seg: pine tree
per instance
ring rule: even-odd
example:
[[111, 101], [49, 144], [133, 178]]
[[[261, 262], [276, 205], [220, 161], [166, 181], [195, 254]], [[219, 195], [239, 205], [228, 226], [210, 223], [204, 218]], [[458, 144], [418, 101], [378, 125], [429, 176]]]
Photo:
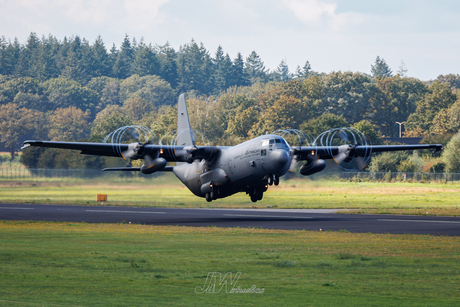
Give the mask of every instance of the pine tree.
[[178, 79], [177, 56], [175, 50], [171, 47], [168, 42], [163, 46], [159, 47], [159, 53], [158, 53], [160, 64], [160, 76], [165, 80], [169, 82], [173, 88], [176, 88]]
[[125, 79], [131, 75], [132, 71], [132, 67], [134, 56], [134, 51], [131, 45], [128, 35], [126, 35], [119, 51], [114, 65], [113, 72], [114, 76], [120, 79]]
[[147, 46], [142, 40], [138, 46], [134, 58], [133, 69], [133, 73], [140, 75], [138, 76], [153, 75], [160, 75], [160, 64], [158, 58], [153, 49], [151, 45]]
[[388, 77], [388, 78], [392, 76], [392, 71], [383, 58], [381, 59], [378, 55], [376, 59], [374, 65], [371, 65], [371, 72], [373, 77]]
[[90, 59], [90, 65], [89, 69], [91, 77], [110, 76], [111, 67], [110, 63], [110, 59], [101, 36], [98, 36], [93, 45], [91, 46], [89, 55]]
[[289, 71], [288, 65], [286, 64], [285, 60], [282, 60], [273, 74], [275, 81], [279, 81], [286, 82], [293, 78], [292, 77]]
[[16, 37], [13, 43], [9, 42], [7, 45], [3, 37], [2, 48], [1, 52], [0, 75], [8, 75], [10, 76], [14, 74], [15, 68], [19, 60], [19, 58], [22, 48], [17, 38]]
[[180, 92], [183, 92], [191, 90], [195, 90], [203, 94], [209, 94], [212, 90], [212, 62], [208, 52], [204, 47], [202, 43], [199, 46], [193, 39], [192, 42], [181, 47], [179, 51], [178, 64], [178, 87]]
[[54, 48], [53, 46], [54, 42], [54, 38], [50, 36], [48, 39], [43, 36], [41, 43], [38, 47], [36, 51], [37, 55], [36, 60], [31, 67], [33, 73], [39, 80], [44, 81], [48, 79], [58, 77], [58, 70], [56, 65]]
[[252, 51], [250, 55], [246, 58], [245, 67], [245, 71], [246, 73], [249, 77], [251, 84], [252, 84], [265, 81], [267, 77], [267, 72], [263, 62], [258, 54], [254, 51]]
[[399, 70], [397, 72], [400, 76], [401, 77], [407, 77], [407, 72], [408, 70], [404, 61], [402, 59], [399, 67]]
[[214, 70], [213, 77], [215, 92], [218, 93], [222, 91], [222, 90], [226, 88], [226, 82], [225, 73], [223, 70], [224, 54], [223, 49], [221, 45], [219, 45], [216, 51], [215, 57], [212, 59], [213, 69]]
[[22, 48], [18, 59], [18, 63], [15, 68], [15, 76], [19, 77], [23, 77], [27, 76], [34, 77], [33, 72], [30, 71], [31, 63], [33, 63], [36, 57], [36, 50], [40, 43], [40, 41], [37, 36], [33, 31], [30, 35], [24, 48]]
[[295, 77], [298, 79], [308, 79], [312, 73], [311, 68], [309, 61], [307, 61], [301, 69], [300, 66], [297, 66]]
[[248, 77], [247, 76], [245, 72], [244, 66], [244, 62], [243, 57], [241, 53], [238, 53], [236, 58], [234, 59], [231, 71], [231, 75], [230, 86], [244, 86], [249, 85]]

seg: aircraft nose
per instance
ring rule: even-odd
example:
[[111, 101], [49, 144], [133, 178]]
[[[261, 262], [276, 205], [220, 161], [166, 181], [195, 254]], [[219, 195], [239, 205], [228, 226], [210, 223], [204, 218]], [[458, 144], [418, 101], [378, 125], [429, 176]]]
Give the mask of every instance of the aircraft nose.
[[271, 172], [276, 175], [280, 175], [280, 176], [285, 174], [289, 168], [290, 162], [290, 157], [288, 152], [284, 150], [278, 149], [271, 152], [269, 158], [270, 156], [270, 164]]

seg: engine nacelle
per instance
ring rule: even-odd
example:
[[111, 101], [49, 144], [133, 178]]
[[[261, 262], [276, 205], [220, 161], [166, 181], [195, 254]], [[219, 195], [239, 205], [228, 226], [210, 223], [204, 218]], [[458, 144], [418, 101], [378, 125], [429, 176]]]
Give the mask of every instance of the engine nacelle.
[[154, 158], [152, 165], [148, 167], [145, 166], [145, 164], [141, 166], [141, 172], [144, 174], [151, 174], [158, 171], [162, 170], [167, 164], [167, 161], [163, 158], [156, 158], [155, 160]]
[[321, 171], [325, 169], [326, 165], [326, 164], [325, 160], [319, 159], [317, 161], [310, 163], [305, 164], [301, 167], [299, 171], [301, 175], [306, 176], [308, 176]]

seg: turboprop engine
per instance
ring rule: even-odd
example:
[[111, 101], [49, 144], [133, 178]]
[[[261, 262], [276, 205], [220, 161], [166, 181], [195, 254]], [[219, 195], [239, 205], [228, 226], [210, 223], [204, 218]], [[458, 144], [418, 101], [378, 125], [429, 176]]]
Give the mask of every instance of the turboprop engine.
[[319, 159], [305, 164], [300, 168], [299, 173], [304, 176], [308, 176], [321, 171], [325, 169], [326, 165], [326, 164], [325, 160]]

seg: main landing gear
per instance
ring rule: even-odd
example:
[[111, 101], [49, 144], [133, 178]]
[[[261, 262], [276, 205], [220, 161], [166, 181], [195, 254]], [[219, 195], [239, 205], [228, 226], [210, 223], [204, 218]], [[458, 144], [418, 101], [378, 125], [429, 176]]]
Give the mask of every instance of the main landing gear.
[[269, 175], [268, 178], [268, 184], [271, 185], [275, 184], [275, 186], [278, 186], [279, 184], [279, 176], [275, 175]]
[[249, 194], [250, 198], [252, 202], [256, 202], [262, 200], [263, 198], [263, 194], [266, 190], [267, 192], [268, 187], [266, 184], [265, 186], [252, 188], [247, 191], [246, 193]]
[[212, 200], [216, 200], [221, 193], [220, 194], [220, 190], [216, 189], [213, 188], [211, 192], [205, 194], [205, 198], [207, 202], [211, 202]]

